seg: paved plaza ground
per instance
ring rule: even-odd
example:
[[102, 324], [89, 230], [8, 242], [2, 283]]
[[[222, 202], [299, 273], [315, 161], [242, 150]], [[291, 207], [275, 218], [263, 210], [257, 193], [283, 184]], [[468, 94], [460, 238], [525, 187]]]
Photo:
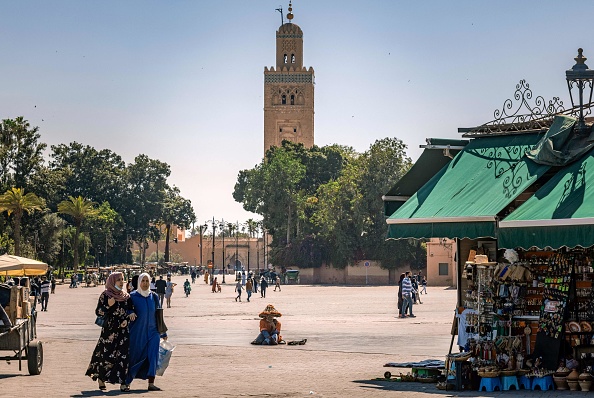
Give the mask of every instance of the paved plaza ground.
[[[146, 392], [146, 381], [137, 380], [132, 383], [130, 395], [136, 397], [338, 397], [353, 397], [506, 396], [514, 397], [567, 396], [577, 394], [550, 392], [521, 392], [490, 393], [439, 391], [431, 384], [378, 381], [386, 369], [397, 375], [399, 369], [382, 367], [387, 362], [416, 361], [432, 358], [443, 359], [449, 348], [451, 338], [450, 333], [456, 294], [454, 289], [428, 287], [428, 295], [421, 296], [424, 304], [413, 307], [417, 318], [399, 319], [396, 315], [396, 286], [363, 286], [359, 287], [284, 285], [280, 293], [268, 288], [266, 299], [254, 294], [250, 302], [235, 302], [232, 276], [220, 293], [214, 293], [199, 279], [187, 299], [183, 293], [182, 284], [185, 278], [174, 277], [177, 286], [172, 301], [172, 308], [164, 311], [170, 340], [176, 347], [169, 367], [163, 377], [157, 377], [156, 384], [162, 388], [162, 392]], [[19, 372], [17, 362], [0, 362], [0, 397], [85, 397], [121, 395], [118, 386], [108, 385], [108, 392], [99, 392], [96, 383], [84, 375], [99, 334], [99, 328], [94, 325], [96, 301], [103, 287], [69, 289], [67, 285], [59, 285], [50, 299], [48, 311], [38, 313], [38, 336], [44, 345], [44, 366], [40, 376], [28, 376], [25, 362], [23, 371]], [[249, 345], [258, 333], [258, 315], [269, 302], [282, 313], [282, 334], [287, 341], [307, 339], [306, 345], [269, 347]]]

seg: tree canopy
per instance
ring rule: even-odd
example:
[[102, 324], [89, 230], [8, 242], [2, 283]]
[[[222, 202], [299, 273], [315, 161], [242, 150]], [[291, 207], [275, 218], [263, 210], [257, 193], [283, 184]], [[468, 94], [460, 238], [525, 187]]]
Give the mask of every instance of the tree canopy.
[[280, 147], [274, 147], [268, 150], [262, 162], [251, 169], [240, 171], [234, 192], [234, 199], [242, 204], [245, 209], [262, 215], [264, 226], [273, 237], [270, 252], [272, 262], [283, 266], [318, 267], [324, 264], [342, 267], [363, 259], [379, 260], [384, 268], [393, 268], [405, 263], [417, 269], [425, 264], [423, 242], [385, 241], [386, 226], [381, 197], [408, 171], [413, 162], [406, 155], [406, 146], [397, 138], [386, 138], [373, 143], [365, 153], [358, 153], [351, 148], [338, 145], [306, 148], [301, 144], [284, 141]]

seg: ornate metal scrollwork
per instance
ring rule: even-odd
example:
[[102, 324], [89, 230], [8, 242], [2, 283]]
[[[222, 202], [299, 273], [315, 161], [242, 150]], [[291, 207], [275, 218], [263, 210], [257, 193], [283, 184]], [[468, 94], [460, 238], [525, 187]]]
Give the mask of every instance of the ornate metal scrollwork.
[[538, 130], [545, 129], [549, 127], [555, 115], [559, 114], [566, 113], [563, 103], [559, 97], [555, 97], [547, 102], [541, 95], [536, 97], [533, 105], [528, 102], [532, 99], [533, 94], [528, 83], [523, 79], [517, 84], [513, 97], [518, 104], [515, 105], [513, 99], [506, 99], [503, 104], [502, 108], [494, 110], [494, 120], [472, 129], [463, 135], [468, 137], [525, 131], [530, 130]]
[[487, 166], [488, 169], [493, 169], [495, 178], [502, 179], [502, 187], [504, 196], [507, 198], [515, 197], [518, 193], [518, 189], [522, 186], [524, 181], [530, 178], [528, 170], [525, 164], [520, 162], [524, 155], [532, 147], [529, 145], [522, 145], [523, 146], [481, 148], [477, 151], [479, 155], [489, 159]]

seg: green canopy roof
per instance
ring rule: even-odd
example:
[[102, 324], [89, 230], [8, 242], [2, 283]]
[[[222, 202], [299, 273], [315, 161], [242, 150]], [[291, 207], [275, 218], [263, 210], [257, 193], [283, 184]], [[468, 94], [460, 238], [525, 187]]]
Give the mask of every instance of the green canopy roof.
[[383, 197], [385, 215], [388, 216], [394, 213], [403, 204], [441, 169], [453, 159], [443, 152], [445, 148], [451, 148], [447, 150], [451, 156], [455, 156], [468, 142], [468, 140], [442, 139], [430, 138], [426, 140], [428, 144], [421, 155], [410, 169]]
[[524, 155], [540, 138], [538, 134], [521, 134], [523, 135], [495, 136], [474, 139], [401, 207], [386, 220], [389, 225], [388, 238], [429, 238], [433, 237], [464, 238], [497, 237], [497, 214], [548, 170], [550, 166], [537, 164]]
[[594, 245], [594, 150], [591, 150], [576, 162], [565, 167], [556, 174], [521, 206], [499, 223], [499, 246], [506, 248], [522, 247], [527, 248], [534, 246], [541, 248], [550, 247], [555, 249], [565, 246], [572, 248], [577, 246], [588, 247]]

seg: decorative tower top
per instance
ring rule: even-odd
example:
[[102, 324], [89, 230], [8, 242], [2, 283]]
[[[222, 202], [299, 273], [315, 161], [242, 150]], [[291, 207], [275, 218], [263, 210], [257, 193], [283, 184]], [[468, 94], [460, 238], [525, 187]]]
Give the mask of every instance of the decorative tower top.
[[293, 17], [292, 10], [292, 3], [290, 0], [289, 4], [287, 18], [289, 21], [289, 23], [291, 23], [294, 16]]

